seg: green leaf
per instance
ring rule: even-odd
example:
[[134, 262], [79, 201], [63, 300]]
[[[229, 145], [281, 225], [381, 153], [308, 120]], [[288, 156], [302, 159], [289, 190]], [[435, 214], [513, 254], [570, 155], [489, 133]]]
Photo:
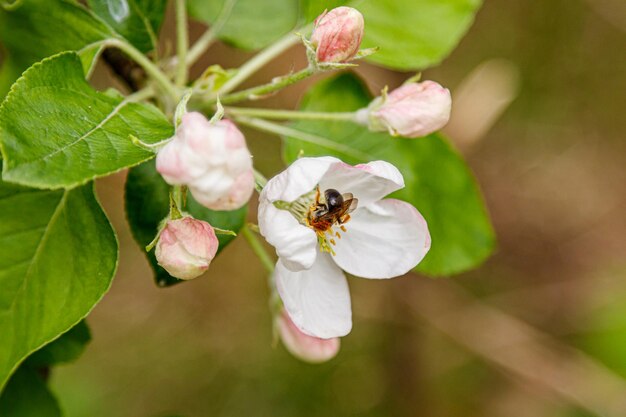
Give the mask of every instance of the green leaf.
[[230, 1], [234, 1], [234, 5], [224, 26], [218, 35], [220, 39], [237, 47], [249, 50], [263, 48], [295, 28], [299, 15], [299, 8], [298, 1], [290, 0], [265, 0], [261, 2], [257, 0], [219, 0], [215, 1], [199, 0], [188, 0], [188, 6], [190, 15], [195, 18], [210, 25], [215, 21], [226, 3]]
[[95, 13], [110, 25], [115, 31], [123, 36], [141, 51], [148, 52], [156, 48], [158, 40], [158, 35], [165, 13], [167, 4], [167, 0], [88, 0], [88, 3]]
[[[130, 170], [127, 178], [125, 198], [126, 212], [133, 236], [143, 250], [154, 239], [161, 221], [168, 215], [170, 186], [163, 180], [156, 170], [154, 161], [149, 161]], [[223, 229], [239, 232], [245, 221], [247, 212], [247, 206], [233, 211], [214, 211], [204, 207], [195, 201], [189, 192], [187, 198], [187, 211], [195, 218], [209, 222], [213, 226]], [[182, 281], [170, 276], [162, 267], [157, 264], [153, 250], [146, 255], [152, 268], [155, 272], [155, 282], [160, 286], [168, 286]], [[235, 237], [227, 234], [218, 234], [219, 245], [218, 255]]]
[[0, 144], [5, 160], [3, 175], [4, 180], [38, 188], [50, 188], [73, 187], [152, 158], [155, 154], [135, 146], [128, 136], [133, 135], [145, 142], [152, 143], [165, 139], [173, 134], [173, 128], [163, 114], [153, 106], [131, 102], [119, 96], [100, 93], [92, 89], [85, 80], [79, 57], [73, 52], [66, 52], [46, 59], [34, 65], [17, 81], [0, 109]]
[[79, 358], [85, 350], [87, 345], [91, 339], [91, 333], [84, 319], [68, 331], [52, 342], [35, 352], [27, 358], [26, 363], [33, 367], [40, 367], [65, 363], [72, 362]]
[[70, 329], [88, 314], [109, 288], [117, 266], [117, 241], [113, 230], [94, 195], [93, 184], [69, 190], [50, 191], [30, 189], [0, 181], [0, 289], [0, 334], [2, 338], [0, 345], [0, 389], [17, 366], [25, 357]]
[[[60, 0], [24, 0], [20, 6], [11, 10], [6, 10], [0, 6], [0, 41], [8, 52], [0, 72], [0, 97], [4, 96], [13, 82], [19, 77], [21, 73], [33, 64], [44, 58], [63, 51], [74, 50], [80, 50], [86, 46], [115, 36], [111, 28], [95, 16], [88, 10], [76, 2]], [[95, 45], [83, 51], [85, 55], [85, 63], [91, 65], [100, 46]]]
[[[301, 0], [301, 14], [304, 18], [306, 22], [312, 22], [320, 15], [326, 10], [330, 10], [336, 7], [344, 5], [351, 2], [348, 0]], [[360, 5], [356, 5], [356, 9], [360, 9]]]
[[369, 61], [399, 70], [408, 70], [423, 69], [437, 64], [451, 52], [472, 24], [476, 12], [481, 4], [481, 0], [368, 0], [354, 4], [364, 15], [366, 26], [362, 48], [380, 47], [379, 51], [366, 59]]
[[364, 15], [365, 29], [362, 48], [380, 47], [379, 51], [365, 59], [368, 61], [399, 70], [412, 70], [423, 69], [437, 64], [451, 52], [472, 24], [474, 17], [483, 0], [354, 0], [350, 1], [340, 0], [303, 0], [304, 4], [303, 11], [307, 21], [311, 21], [326, 9], [330, 9], [344, 4], [356, 8]]
[[62, 413], [56, 399], [49, 390], [41, 374], [36, 370], [27, 366], [21, 366], [12, 377], [0, 396], [0, 415], [8, 417], [61, 417]]
[[[331, 155], [336, 156], [351, 164], [367, 162], [371, 160], [385, 160], [397, 166], [404, 175], [406, 187], [393, 196], [409, 202], [418, 208], [427, 221], [432, 239], [432, 247], [425, 259], [418, 265], [417, 270], [430, 275], [448, 275], [461, 272], [479, 264], [492, 252], [495, 242], [494, 234], [479, 191], [474, 179], [466, 164], [441, 135], [435, 134], [419, 139], [394, 138], [384, 133], [373, 133], [360, 126], [347, 122], [317, 122], [303, 121], [293, 124], [293, 128], [321, 136], [347, 147], [347, 151], [341, 152], [332, 147], [308, 143], [291, 138], [285, 140], [285, 158], [288, 163], [294, 161], [303, 150], [305, 156], [316, 156]], [[307, 95], [303, 101], [302, 109], [312, 111], [352, 111], [367, 105], [371, 99], [363, 83], [351, 74], [344, 74], [317, 84]]]

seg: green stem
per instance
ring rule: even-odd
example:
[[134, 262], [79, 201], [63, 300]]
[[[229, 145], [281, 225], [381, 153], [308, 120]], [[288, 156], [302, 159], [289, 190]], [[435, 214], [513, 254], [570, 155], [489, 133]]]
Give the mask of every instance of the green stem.
[[266, 185], [268, 181], [267, 179], [262, 173], [255, 169], [253, 169], [253, 173], [255, 181], [255, 188], [258, 193], [262, 193], [261, 192]]
[[183, 186], [179, 185], [176, 185], [172, 187], [171, 191], [172, 201], [174, 205], [176, 210], [175, 209], [174, 214], [178, 214], [180, 218], [184, 206], [183, 203], [184, 198], [183, 197]]
[[130, 94], [124, 98], [124, 101], [131, 102], [138, 102], [146, 100], [155, 96], [155, 93], [152, 87], [146, 87], [142, 89], [137, 91]]
[[218, 17], [213, 24], [194, 44], [188, 52], [186, 62], [187, 67], [189, 67], [195, 63], [212, 44], [228, 20], [232, 11], [233, 7], [237, 0], [226, 0], [222, 8]]
[[253, 173], [255, 180], [255, 181], [262, 189], [266, 185], [268, 181], [267, 179], [262, 173], [255, 169], [253, 169]]
[[125, 53], [145, 70], [148, 75], [175, 101], [178, 101], [179, 95], [178, 91], [165, 74], [151, 61], [141, 52], [132, 45], [121, 39], [114, 38], [112, 39], [107, 39], [101, 43], [106, 47], [116, 47]]
[[348, 146], [336, 142], [324, 137], [305, 132], [282, 125], [264, 120], [243, 116], [234, 117], [238, 123], [263, 131], [276, 134], [280, 136], [293, 138], [305, 142], [314, 144], [334, 151], [359, 161], [368, 161], [372, 159], [371, 155]]
[[287, 110], [279, 110], [260, 108], [249, 108], [229, 107], [225, 109], [227, 113], [237, 116], [254, 116], [267, 119], [286, 120], [319, 120], [342, 121], [355, 121], [355, 112], [314, 112]]
[[176, 0], [175, 3], [176, 27], [177, 39], [177, 65], [175, 79], [176, 85], [180, 87], [184, 86], [186, 83], [188, 74], [186, 60], [188, 49], [188, 32], [187, 23], [186, 0]]
[[0, 1], [0, 4], [5, 10], [10, 11], [16, 9], [20, 6], [23, 1], [24, 0], [16, 0], [12, 2], [8, 1]]
[[[223, 85], [218, 91], [218, 95], [223, 95], [232, 91], [259, 69], [264, 66], [286, 50], [299, 42], [300, 38], [293, 33], [289, 33], [267, 48], [260, 52], [240, 67], [236, 74]], [[303, 34], [308, 33], [312, 28], [312, 24], [300, 29], [299, 32]]]
[[[225, 96], [221, 96], [220, 100], [223, 104], [234, 103], [247, 100], [258, 100], [272, 93], [280, 90], [288, 86], [296, 83], [313, 75], [316, 71], [313, 67], [308, 67], [304, 69], [288, 75], [276, 78], [269, 83], [254, 87], [231, 94]], [[214, 104], [215, 100], [216, 99], [209, 101], [209, 104]]]
[[241, 231], [251, 248], [255, 253], [267, 271], [271, 274], [274, 269], [274, 263], [264, 247], [262, 243], [254, 233], [250, 229], [246, 224], [241, 229]]

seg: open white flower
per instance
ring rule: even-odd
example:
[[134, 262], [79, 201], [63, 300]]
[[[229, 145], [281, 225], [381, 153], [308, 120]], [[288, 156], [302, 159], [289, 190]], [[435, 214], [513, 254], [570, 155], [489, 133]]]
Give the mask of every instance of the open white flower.
[[[407, 273], [423, 259], [430, 247], [430, 237], [425, 220], [413, 206], [400, 200], [381, 198], [405, 186], [402, 175], [393, 165], [383, 161], [376, 161], [352, 167], [333, 157], [300, 158], [266, 184], [260, 196], [259, 213], [259, 226], [261, 233], [276, 249], [279, 258], [274, 272], [277, 288], [286, 309], [294, 324], [305, 334], [321, 338], [342, 337], [351, 331], [351, 305], [348, 285], [342, 270], [359, 277], [379, 279], [396, 277]], [[342, 201], [325, 201], [324, 195], [335, 196], [335, 191], [345, 196], [342, 207], [336, 204]], [[329, 226], [325, 220], [334, 216], [326, 216], [329, 203], [335, 203], [331, 211], [338, 218]], [[359, 202], [352, 202], [351, 212], [348, 208], [350, 196]]]

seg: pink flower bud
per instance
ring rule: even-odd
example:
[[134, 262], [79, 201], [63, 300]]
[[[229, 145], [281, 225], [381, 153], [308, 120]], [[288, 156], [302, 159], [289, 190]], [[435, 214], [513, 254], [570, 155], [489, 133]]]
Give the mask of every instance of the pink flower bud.
[[316, 49], [316, 55], [318, 62], [329, 63], [339, 63], [348, 61], [356, 55], [359, 49], [364, 30], [364, 20], [362, 14], [354, 8], [342, 6], [333, 9], [329, 12], [325, 12], [316, 19], [314, 29], [311, 38], [311, 43]]
[[218, 249], [218, 242], [215, 232], [209, 223], [189, 217], [184, 217], [180, 219], [168, 221], [161, 233], [157, 244], [155, 254], [159, 265], [166, 269], [169, 274], [177, 278], [186, 280], [198, 277], [207, 270]]
[[426, 81], [419, 83], [408, 83], [394, 90], [385, 98], [379, 97], [372, 102], [368, 108], [359, 110], [356, 117], [361, 123], [369, 125], [370, 130], [377, 131], [388, 130], [390, 134], [412, 138], [425, 136], [440, 129], [447, 124], [450, 116], [451, 106], [451, 98], [449, 90], [432, 81]]
[[206, 207], [216, 210], [232, 210], [242, 207], [250, 198], [254, 189], [251, 155], [246, 145], [245, 138], [233, 122], [224, 119], [212, 124], [201, 113], [193, 112], [184, 115], [175, 135], [172, 139], [157, 155], [157, 170], [170, 185], [187, 185], [194, 198]]
[[307, 335], [300, 331], [292, 321], [284, 309], [276, 318], [276, 325], [281, 339], [286, 349], [294, 356], [304, 361], [312, 363], [318, 363], [328, 361], [337, 355], [340, 347], [340, 338], [323, 339]]

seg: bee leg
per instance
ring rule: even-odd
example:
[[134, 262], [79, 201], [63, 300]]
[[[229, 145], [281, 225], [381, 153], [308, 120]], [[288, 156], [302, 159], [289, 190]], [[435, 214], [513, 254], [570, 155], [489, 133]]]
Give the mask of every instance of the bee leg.
[[347, 228], [346, 230], [345, 226], [341, 225], [340, 228], [343, 232], [347, 232]]
[[339, 232], [335, 232], [335, 236], [339, 239], [341, 239], [341, 234]]

